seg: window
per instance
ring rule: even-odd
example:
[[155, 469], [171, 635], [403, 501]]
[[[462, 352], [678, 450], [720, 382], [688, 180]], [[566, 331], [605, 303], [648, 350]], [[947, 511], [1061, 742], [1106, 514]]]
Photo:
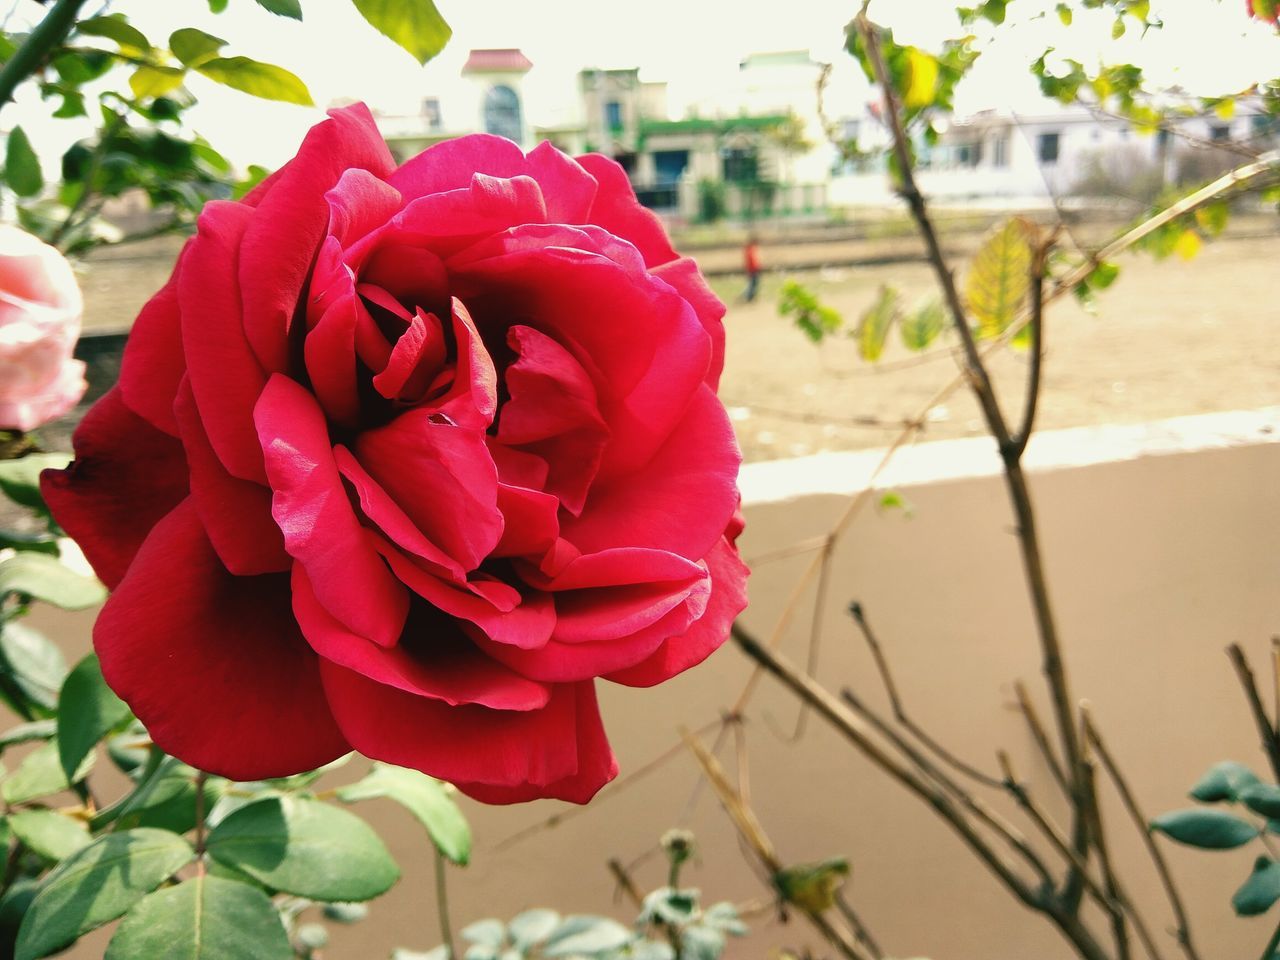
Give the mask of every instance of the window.
[[1060, 156], [1060, 132], [1047, 132], [1039, 134], [1037, 141], [1037, 153], [1040, 163], [1048, 165], [1057, 163]]
[[442, 129], [442, 118], [439, 98], [435, 97], [427, 97], [422, 102], [422, 114], [428, 129], [435, 131]]
[[722, 156], [723, 179], [730, 182], [744, 183], [758, 181], [758, 158], [755, 150], [750, 147], [736, 147], [723, 149]]
[[977, 167], [981, 163], [982, 155], [982, 146], [980, 142], [971, 143], [958, 145], [955, 150], [955, 159], [958, 166], [969, 168]]
[[485, 96], [483, 114], [485, 132], [504, 137], [517, 142], [522, 139], [523, 129], [519, 97], [511, 87], [503, 85], [495, 85], [489, 89]]
[[1006, 168], [1009, 164], [1008, 152], [1009, 142], [1009, 136], [1002, 134], [995, 136], [993, 141], [992, 158], [992, 163], [995, 168]]
[[605, 121], [607, 129], [614, 133], [622, 131], [624, 126], [623, 122], [622, 105], [617, 101], [608, 101], [605, 105]]
[[1214, 142], [1222, 142], [1230, 139], [1230, 128], [1228, 125], [1216, 124], [1210, 127], [1210, 139]]

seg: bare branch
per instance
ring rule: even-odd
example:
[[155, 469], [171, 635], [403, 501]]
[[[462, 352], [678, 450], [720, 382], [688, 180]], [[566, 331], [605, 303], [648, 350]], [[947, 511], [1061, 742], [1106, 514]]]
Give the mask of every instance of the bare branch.
[[1241, 646], [1233, 643], [1227, 649], [1227, 655], [1231, 659], [1252, 714], [1261, 739], [1261, 745], [1269, 760], [1275, 780], [1280, 781], [1280, 733], [1271, 722], [1258, 690], [1253, 672]]
[[1053, 749], [1043, 724], [1023, 682], [1019, 680], [1014, 685], [1020, 711], [1027, 723], [1033, 738], [1054, 779], [1065, 794], [1070, 797], [1070, 789], [1060, 762]]
[[1051, 236], [1046, 242], [1038, 243], [1033, 253], [1030, 269], [1030, 316], [1028, 322], [1030, 337], [1030, 359], [1025, 400], [1021, 424], [1013, 438], [1013, 456], [1020, 459], [1025, 451], [1033, 431], [1041, 388], [1042, 370], [1044, 358], [1044, 308], [1045, 278], [1048, 256], [1054, 242]]
[[1102, 766], [1115, 787], [1155, 866], [1175, 918], [1177, 939], [1188, 960], [1202, 960], [1193, 945], [1187, 912], [1165, 857], [1149, 828], [1149, 823], [1119, 766], [1102, 737], [1089, 708], [1083, 705], [1082, 712], [1085, 738], [1090, 747], [1095, 751]]

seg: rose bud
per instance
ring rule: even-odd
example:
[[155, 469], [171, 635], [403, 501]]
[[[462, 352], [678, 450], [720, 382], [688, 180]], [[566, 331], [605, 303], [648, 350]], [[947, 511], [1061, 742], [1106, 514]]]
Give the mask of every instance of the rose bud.
[[438, 144], [397, 168], [366, 107], [337, 110], [309, 133], [296, 158], [241, 201], [209, 203], [169, 282], [140, 313], [126, 349], [119, 385], [92, 409], [75, 435], [76, 462], [43, 480], [50, 507], [113, 592], [93, 633], [105, 677], [164, 750], [197, 767], [235, 779], [274, 777], [314, 768], [350, 750], [435, 775], [490, 803], [549, 797], [585, 802], [617, 772], [595, 699], [597, 678], [633, 686], [652, 686], [702, 661], [720, 645], [745, 602], [746, 570], [736, 553], [739, 451], [716, 388], [723, 362], [723, 309], [690, 261], [676, 256], [657, 217], [639, 205], [621, 166], [598, 155], [571, 159], [546, 143], [527, 154], [503, 138], [476, 135]]
[[0, 428], [27, 432], [68, 412], [86, 392], [85, 363], [71, 358], [79, 334], [83, 309], [81, 293], [72, 268], [59, 251], [30, 234], [10, 225], [0, 225]]

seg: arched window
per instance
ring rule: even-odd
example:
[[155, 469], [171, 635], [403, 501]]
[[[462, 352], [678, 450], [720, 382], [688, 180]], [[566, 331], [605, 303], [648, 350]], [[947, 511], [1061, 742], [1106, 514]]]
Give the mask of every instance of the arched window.
[[518, 142], [522, 139], [522, 123], [520, 102], [517, 94], [511, 87], [504, 85], [495, 85], [486, 92], [484, 103], [484, 128], [487, 133], [505, 137]]

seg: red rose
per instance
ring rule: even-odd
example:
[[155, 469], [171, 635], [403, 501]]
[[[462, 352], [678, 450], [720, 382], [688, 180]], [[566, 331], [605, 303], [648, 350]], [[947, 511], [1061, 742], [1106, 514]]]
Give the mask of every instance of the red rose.
[[597, 155], [573, 160], [545, 143], [526, 156], [510, 141], [479, 135], [439, 144], [397, 168], [365, 107], [337, 111], [310, 132], [296, 158], [241, 202], [209, 203], [169, 282], [137, 317], [118, 385], [89, 412], [75, 437], [77, 461], [43, 480], [52, 511], [113, 591], [93, 633], [105, 676], [166, 751], [200, 768], [240, 780], [294, 774], [354, 750], [449, 780], [482, 801], [511, 802], [546, 796], [584, 802], [617, 773], [596, 706], [596, 677], [640, 687], [658, 683], [701, 661], [719, 646], [744, 602], [746, 570], [735, 551], [738, 449], [715, 389], [723, 358], [722, 308], [690, 260], [677, 258], [658, 220], [638, 204], [621, 167]]

